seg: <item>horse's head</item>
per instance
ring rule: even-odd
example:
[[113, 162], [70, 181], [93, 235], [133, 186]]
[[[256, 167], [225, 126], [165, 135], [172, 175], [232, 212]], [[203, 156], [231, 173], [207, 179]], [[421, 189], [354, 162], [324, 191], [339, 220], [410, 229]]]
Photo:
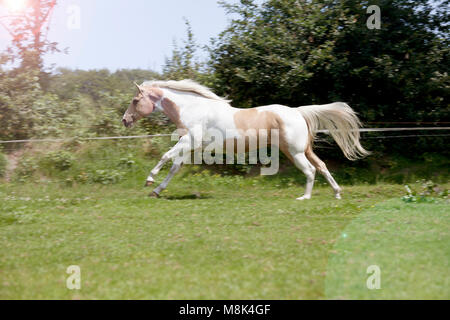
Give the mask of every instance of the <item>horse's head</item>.
[[138, 88], [138, 92], [133, 99], [123, 117], [122, 121], [124, 125], [128, 128], [133, 126], [140, 119], [148, 116], [157, 109], [157, 103], [161, 100], [163, 95], [161, 90], [157, 88], [149, 88], [135, 84]]

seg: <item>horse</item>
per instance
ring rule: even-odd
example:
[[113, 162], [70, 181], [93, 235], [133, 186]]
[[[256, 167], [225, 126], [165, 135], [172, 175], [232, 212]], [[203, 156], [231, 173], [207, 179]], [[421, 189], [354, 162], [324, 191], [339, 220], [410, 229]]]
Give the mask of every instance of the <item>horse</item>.
[[156, 112], [162, 112], [175, 124], [181, 136], [176, 144], [164, 154], [158, 163], [151, 171], [144, 185], [150, 186], [155, 182], [155, 178], [166, 162], [172, 160], [173, 164], [167, 176], [161, 184], [154, 189], [150, 196], [159, 197], [172, 178], [180, 169], [182, 164], [186, 162], [186, 156], [180, 155], [183, 151], [196, 151], [203, 147], [202, 142], [191, 144], [191, 137], [196, 134], [206, 139], [207, 131], [213, 129], [224, 132], [230, 128], [234, 133], [232, 139], [246, 139], [249, 131], [278, 130], [279, 134], [279, 141], [277, 145], [292, 163], [305, 174], [307, 179], [304, 195], [296, 199], [301, 200], [310, 199], [313, 187], [316, 171], [322, 174], [333, 190], [336, 199], [341, 199], [341, 189], [327, 168], [325, 164], [313, 151], [313, 146], [318, 130], [327, 130], [337, 143], [346, 158], [353, 161], [369, 154], [360, 144], [360, 135], [359, 130], [362, 125], [353, 109], [347, 104], [342, 102], [320, 105], [312, 105], [297, 107], [292, 107], [276, 104], [244, 109], [232, 107], [229, 100], [218, 96], [208, 88], [190, 80], [177, 81], [148, 81], [139, 85], [135, 83], [138, 90], [131, 102], [122, 119], [123, 124], [128, 128], [132, 127], [137, 121]]

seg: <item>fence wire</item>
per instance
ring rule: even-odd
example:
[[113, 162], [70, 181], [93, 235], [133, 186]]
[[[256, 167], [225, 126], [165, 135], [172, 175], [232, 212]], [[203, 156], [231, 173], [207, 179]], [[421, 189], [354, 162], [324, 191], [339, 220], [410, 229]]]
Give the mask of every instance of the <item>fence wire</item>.
[[[139, 139], [161, 137], [172, 136], [172, 134], [153, 134], [149, 135], [144, 135], [122, 136], [98, 137], [90, 137], [86, 138], [80, 137], [56, 138], [32, 139], [14, 140], [0, 141], [0, 144], [27, 143], [37, 143], [44, 142], [55, 143], [59, 142], [80, 141], [111, 140], [135, 139]], [[422, 131], [445, 130], [450, 130], [450, 127], [415, 127], [410, 128], [364, 128], [357, 130], [362, 133], [369, 132], [388, 132], [411, 131]], [[445, 135], [409, 135], [407, 136], [389, 136], [381, 137], [379, 138], [406, 137], [416, 137], [423, 136], [421, 137], [432, 136], [447, 136]], [[318, 133], [329, 133], [329, 130], [317, 130]], [[361, 137], [364, 139], [373, 138], [377, 138], [375, 137]]]

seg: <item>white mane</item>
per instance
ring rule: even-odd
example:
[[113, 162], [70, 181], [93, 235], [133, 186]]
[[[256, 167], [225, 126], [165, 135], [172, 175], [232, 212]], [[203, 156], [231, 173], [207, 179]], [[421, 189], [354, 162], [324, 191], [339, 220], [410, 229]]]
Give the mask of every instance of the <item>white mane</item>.
[[208, 88], [204, 86], [199, 84], [192, 80], [187, 79], [183, 80], [177, 81], [172, 80], [168, 81], [160, 81], [156, 80], [152, 81], [147, 81], [142, 84], [144, 86], [158, 87], [171, 89], [185, 92], [189, 92], [197, 94], [210, 99], [222, 101], [229, 103], [230, 101], [216, 95]]

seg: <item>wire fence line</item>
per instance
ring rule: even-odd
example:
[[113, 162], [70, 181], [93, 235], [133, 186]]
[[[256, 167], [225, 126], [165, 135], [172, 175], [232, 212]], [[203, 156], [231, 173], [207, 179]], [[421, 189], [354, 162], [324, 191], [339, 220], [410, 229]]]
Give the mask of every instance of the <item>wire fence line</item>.
[[[366, 137], [362, 137], [362, 139], [380, 139], [401, 138], [406, 138], [429, 137], [450, 137], [450, 134], [438, 134], [430, 135], [424, 134], [426, 135], [404, 135], [384, 136]], [[330, 141], [322, 139], [318, 139], [317, 142], [324, 143], [321, 145], [315, 145], [314, 149], [315, 148], [322, 149], [334, 149]], [[155, 137], [159, 137], [172, 136], [169, 134], [162, 134], [160, 135], [129, 136], [127, 137], [117, 137], [118, 138], [131, 139], [136, 138]], [[99, 161], [112, 162], [116, 163], [119, 161], [116, 159], [111, 159], [110, 157], [106, 158], [97, 158], [96, 156], [95, 161]], [[99, 137], [102, 139], [94, 139], [97, 140], [107, 140], [105, 139], [110, 137]], [[3, 148], [3, 150], [14, 150], [16, 149]], [[42, 139], [38, 141], [42, 141], [46, 139]], [[52, 142], [53, 142], [57, 139], [53, 139]], [[325, 146], [329, 144], [331, 146]]]
[[[408, 127], [404, 128], [362, 128], [357, 131], [362, 132], [387, 132], [406, 131], [419, 131], [440, 130], [450, 130], [450, 127], [413, 127], [407, 128]], [[315, 132], [322, 133], [329, 133], [329, 130], [318, 130]]]
[[172, 136], [172, 134], [154, 134], [152, 135], [143, 135], [125, 136], [121, 136], [99, 137], [94, 137], [84, 138], [80, 137], [62, 138], [54, 138], [36, 139], [14, 140], [4, 141], [0, 141], [0, 144], [18, 143], [22, 143], [49, 142], [66, 142], [76, 140], [86, 141], [99, 140], [110, 140], [131, 139], [135, 139], [148, 138], [159, 137]]
[[[29, 139], [0, 141], [0, 144], [27, 143], [31, 143], [48, 142], [50, 143], [65, 142], [76, 140], [84, 141], [107, 140], [139, 139], [161, 137], [172, 136], [172, 134], [152, 134], [150, 135], [143, 135], [121, 136], [97, 137], [90, 137], [86, 138], [80, 137], [58, 138]], [[423, 131], [446, 130], [450, 130], [450, 127], [417, 127], [413, 128], [364, 128], [357, 130], [362, 133], [369, 132], [388, 132], [411, 131]], [[409, 135], [405, 136], [391, 136], [369, 137], [363, 137], [363, 139], [372, 138], [370, 139], [381, 138], [419, 137], [422, 136], [449, 136], [447, 135]], [[329, 133], [329, 130], [317, 130], [316, 133]]]
[[403, 135], [385, 136], [366, 137], [361, 138], [364, 139], [381, 139], [398, 138], [402, 138], [421, 137], [443, 137], [450, 136], [450, 134], [442, 134], [430, 135], [424, 134], [426, 135]]
[[422, 124], [435, 124], [433, 125], [440, 124], [450, 124], [450, 122], [442, 121], [414, 121], [416, 122], [410, 121], [391, 121], [387, 122], [379, 121], [371, 121], [367, 122], [363, 122], [366, 124], [413, 124], [417, 125]]

